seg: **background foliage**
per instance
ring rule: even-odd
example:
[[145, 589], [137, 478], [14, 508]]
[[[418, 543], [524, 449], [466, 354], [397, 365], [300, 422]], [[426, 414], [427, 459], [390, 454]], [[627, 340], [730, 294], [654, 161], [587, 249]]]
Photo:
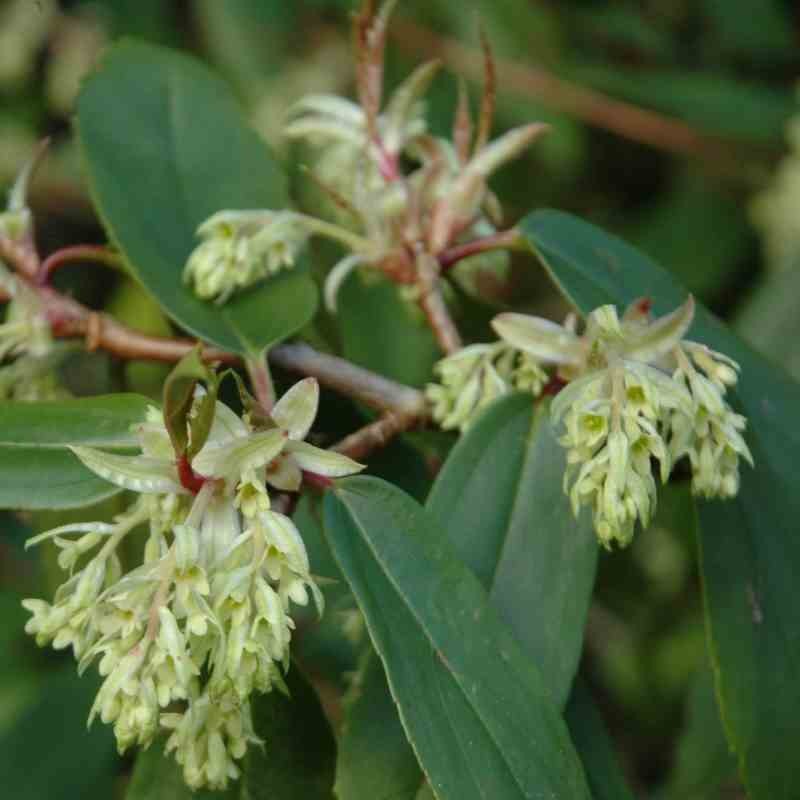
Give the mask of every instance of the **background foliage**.
[[[455, 755], [436, 756], [437, 734], [414, 722], [422, 700], [404, 684], [424, 680], [430, 692], [465, 693], [456, 668], [430, 657], [440, 641], [459, 638], [459, 620], [431, 629], [425, 608], [408, 608], [392, 596], [416, 673], [384, 675], [380, 662], [337, 632], [342, 619], [352, 619], [353, 600], [340, 579], [359, 563], [362, 580], [402, 587], [402, 577], [377, 569], [380, 542], [361, 541], [350, 529], [359, 521], [358, 492], [387, 492], [385, 530], [395, 505], [417, 522], [422, 559], [453, 560], [453, 585], [484, 603], [489, 637], [495, 618], [522, 632], [521, 652], [547, 655], [555, 666], [539, 676], [509, 667], [509, 675], [565, 703], [569, 733], [588, 775], [570, 796], [604, 798], [636, 796], [706, 800], [744, 796], [714, 700], [710, 664], [741, 657], [743, 621], [755, 613], [746, 595], [726, 595], [731, 575], [756, 586], [768, 564], [774, 593], [759, 600], [759, 614], [780, 616], [792, 608], [792, 553], [775, 551], [769, 536], [791, 523], [757, 511], [771, 503], [742, 496], [735, 506], [705, 509], [698, 523], [712, 632], [707, 653], [697, 555], [698, 527], [684, 485], [668, 486], [652, 529], [623, 553], [598, 555], [589, 534], [576, 553], [559, 551], [563, 536], [539, 542], [549, 565], [562, 558], [574, 572], [537, 576], [514, 576], [513, 549], [529, 513], [515, 493], [554, 447], [547, 422], [511, 397], [458, 445], [430, 491], [431, 467], [441, 464], [454, 440], [428, 432], [405, 436], [370, 462], [370, 473], [391, 480], [426, 506], [424, 511], [373, 478], [353, 480], [338, 499], [303, 501], [296, 517], [307, 539], [315, 573], [340, 580], [326, 589], [330, 612], [322, 624], [302, 627], [296, 651], [323, 703], [298, 676], [292, 713], [306, 716], [302, 730], [321, 729], [323, 709], [338, 735], [339, 762], [326, 726], [304, 754], [270, 752], [271, 786], [282, 786], [296, 758], [322, 778], [317, 785], [287, 785], [281, 797], [326, 797], [334, 780], [340, 799], [427, 797], [419, 764], [450, 763], [452, 774], [429, 772], [437, 785], [471, 778]], [[797, 11], [789, 0], [671, 0], [664, 2], [473, 1], [499, 59], [498, 128], [544, 119], [554, 131], [493, 183], [513, 221], [539, 206], [575, 212], [638, 246], [760, 349], [798, 373], [796, 294], [800, 259], [766, 250], [750, 210], [755, 197], [771, 184], [785, 149], [785, 127], [795, 110], [794, 81], [800, 66]], [[109, 165], [108, 175], [83, 173], [70, 125], [79, 80], [108, 42], [124, 35], [198, 55], [233, 88], [254, 129], [290, 167], [289, 193], [302, 202], [314, 201], [295, 166], [302, 156], [279, 139], [287, 105], [308, 91], [351, 92], [347, 0], [214, 0], [65, 3], [3, 1], [0, 5], [0, 178], [8, 183], [38, 137], [52, 134], [54, 152], [34, 185], [33, 206], [43, 223], [36, 234], [45, 252], [72, 241], [105, 241], [89, 201], [90, 191], [105, 215], [137, 191], [154, 216], [146, 230], [111, 230], [126, 255], [152, 270], [137, 277], [165, 297], [169, 318], [125, 275], [64, 269], [55, 283], [147, 332], [168, 333], [176, 323], [234, 350], [267, 343], [247, 337], [248, 309], [238, 309], [236, 326], [202, 320], [202, 311], [149, 255], [181, 252], [199, 220], [226, 203], [224, 191], [266, 206], [277, 202], [243, 155], [240, 174], [209, 173], [180, 198], [167, 172], [155, 169], [158, 185], [137, 184], [137, 174], [154, 154]], [[150, 784], [161, 766], [116, 758], [110, 732], [98, 725], [83, 737], [85, 713], [96, 687], [75, 676], [68, 659], [35, 648], [24, 635], [19, 598], [56, 586], [57, 570], [49, 551], [23, 552], [24, 537], [58, 522], [99, 518], [95, 509], [0, 514], [0, 775], [15, 798], [73, 797], [156, 797]], [[356, 275], [343, 287], [338, 325], [323, 316], [304, 332], [309, 339], [403, 382], [424, 385], [438, 352], [426, 328], [389, 285], [368, 285]], [[768, 683], [774, 635], [759, 627], [761, 662], [744, 665], [740, 685], [722, 675], [730, 736], [743, 745], [746, 775], [767, 798], [759, 767], [790, 758], [794, 742], [781, 740], [787, 685]], [[393, 83], [424, 56], [439, 54], [472, 79], [481, 75], [474, 16], [453, 0], [403, 0], [389, 49], [388, 82]], [[493, 312], [506, 306], [555, 317], [567, 310], [542, 269], [522, 254], [504, 276], [482, 276], [480, 302], [467, 289], [454, 298], [465, 331], [480, 339]], [[69, 360], [64, 379], [79, 396], [127, 390], [151, 396], [159, 392], [163, 367], [133, 363], [121, 367], [98, 353]], [[576, 253], [556, 253], [547, 236], [563, 221], [539, 212], [525, 222], [532, 245], [580, 307], [646, 294], [635, 285], [583, 287], [592, 297], [579, 297], [569, 278], [580, 271], [580, 238], [594, 232], [568, 228]], [[142, 113], [130, 121], [159, 127], [146, 133], [192, 148], [258, 147], [257, 138], [236, 128], [212, 133], [201, 117], [163, 119]], [[536, 628], [543, 640], [526, 639], [528, 614], [554, 619], [584, 612], [597, 571], [577, 687], [556, 683], [576, 665], [581, 643], [562, 640], [559, 629]], [[619, 121], [629, 119], [612, 99], [660, 112], [690, 127], [669, 130], [657, 147], [619, 134]], [[477, 737], [511, 736], [495, 695], [464, 701], [462, 726]], [[765, 492], [792, 492], [779, 478], [793, 468], [766, 430], [754, 454], [775, 471], [755, 488]], [[330, 396], [321, 424], [331, 442], [359, 423], [364, 409]], [[455, 104], [455, 80], [445, 73], [433, 84], [433, 122], [445, 133]], [[132, 112], [170, 78], [156, 69], [125, 90]], [[506, 498], [515, 512], [502, 526], [468, 501], [485, 493]], [[576, 753], [545, 753], [542, 774], [557, 785]], [[753, 540], [734, 542], [724, 537], [729, 514], [752, 520]], [[743, 385], [766, 391], [747, 355], [723, 348], [743, 363]], [[490, 463], [493, 486], [469, 484], [477, 461]], [[537, 480], [543, 503], [566, 503], [558, 488]], [[387, 676], [411, 736], [410, 749], [388, 695]], [[537, 588], [537, 596], [506, 596], [511, 580]], [[777, 388], [776, 401], [790, 408], [797, 391], [787, 383]], [[381, 636], [367, 606], [366, 621], [380, 649], [398, 644]], [[334, 522], [330, 553], [319, 531], [323, 515]], [[294, 272], [285, 281], [296, 298], [308, 279]], [[650, 279], [649, 266], [632, 263], [625, 274]], [[119, 499], [100, 494], [101, 513], [112, 514]], [[648, 130], [647, 117], [634, 117], [629, 134]], [[554, 742], [568, 739], [563, 724], [553, 720]], [[452, 534], [468, 524], [475, 542]], [[123, 49], [110, 67], [125, 70]], [[657, 298], [674, 306], [671, 287]], [[130, 173], [120, 187], [107, 179]], [[52, 452], [53, 474], [65, 477]], [[14, 490], [4, 474], [0, 493]], [[21, 25], [34, 14], [39, 27]]]

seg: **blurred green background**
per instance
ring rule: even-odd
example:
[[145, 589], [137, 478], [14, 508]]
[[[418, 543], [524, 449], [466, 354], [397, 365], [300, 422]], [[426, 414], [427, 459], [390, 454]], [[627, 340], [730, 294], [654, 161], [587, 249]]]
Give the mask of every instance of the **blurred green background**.
[[[547, 121], [553, 129], [524, 159], [503, 171], [493, 183], [511, 222], [531, 209], [548, 206], [573, 211], [633, 242], [669, 269], [758, 348], [800, 377], [800, 213], [800, 119], [795, 83], [800, 71], [800, 11], [792, 0], [400, 0], [388, 48], [387, 81], [395, 85], [418, 61], [441, 55], [447, 65], [430, 92], [429, 116], [434, 130], [445, 134], [452, 121], [458, 72], [468, 78], [474, 104], [480, 96], [481, 59], [477, 26], [484, 25], [498, 61], [497, 132], [529, 120]], [[35, 182], [32, 200], [43, 254], [69, 243], [104, 241], [83, 182], [70, 127], [73, 101], [82, 77], [113, 38], [132, 36], [192, 52], [216, 68], [231, 84], [252, 124], [283, 158], [293, 157], [279, 133], [289, 104], [307, 92], [353, 93], [349, 38], [350, 0], [117, 0], [57, 3], [52, 0], [0, 0], [0, 183], [7, 186], [39, 137], [52, 136], [51, 154]], [[587, 632], [583, 672], [604, 714], [630, 781], [639, 796], [693, 800], [741, 797], [718, 717], [706, 658], [695, 550], [684, 523], [691, 511], [682, 487], [671, 488], [653, 529], [623, 553], [603, 558]], [[68, 655], [39, 650], [24, 635], [20, 597], [50, 595], [61, 578], [47, 548], [28, 554], [21, 547], [26, 535], [54, 524], [54, 515], [0, 515], [0, 786], [12, 798], [104, 798], [122, 795], [131, 764], [116, 757], [111, 734], [98, 725], [86, 734], [84, 722], [96, 687], [90, 678], [78, 679]], [[59, 285], [153, 333], [168, 333], [169, 325], [139, 289], [95, 268], [64, 270]], [[78, 395], [128, 388], [157, 395], [164, 374], [162, 366], [113, 364], [102, 355], [78, 356], [66, 365], [66, 383]], [[567, 310], [529, 257], [519, 257], [501, 280], [483, 280], [484, 303], [494, 308], [512, 305], [556, 318]], [[373, 357], [341, 321], [344, 351], [367, 364]], [[426, 366], [385, 363], [385, 372], [424, 383]], [[403, 471], [404, 450], [383, 471]], [[73, 518], [97, 518], [96, 510], [72, 513]]]

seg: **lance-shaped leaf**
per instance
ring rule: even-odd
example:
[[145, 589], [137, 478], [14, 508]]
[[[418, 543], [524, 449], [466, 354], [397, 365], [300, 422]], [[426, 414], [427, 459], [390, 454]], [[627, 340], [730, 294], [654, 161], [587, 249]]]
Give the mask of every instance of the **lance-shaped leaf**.
[[146, 456], [109, 453], [91, 448], [76, 446], [71, 446], [71, 450], [82, 463], [99, 477], [120, 488], [138, 492], [149, 493], [174, 492], [181, 493], [185, 492], [180, 483], [174, 463]]
[[560, 715], [536, 667], [521, 653], [518, 644], [492, 608], [481, 585], [459, 559], [427, 512], [401, 490], [375, 478], [348, 478], [325, 500], [325, 524], [331, 547], [359, 602], [373, 641], [382, 660], [407, 733], [439, 798], [525, 798], [541, 796], [574, 800], [589, 797], [583, 771]]
[[42, 403], [0, 403], [0, 507], [22, 509], [71, 508], [94, 503], [119, 491], [117, 487], [100, 478], [81, 463], [69, 449], [69, 445], [88, 445], [106, 448], [126, 449], [138, 447], [133, 426], [145, 419], [148, 399], [137, 395], [121, 394], [81, 399]]
[[585, 621], [594, 583], [598, 546], [587, 511], [575, 520], [562, 487], [565, 465], [564, 449], [559, 445], [549, 415], [549, 403], [542, 404], [534, 411], [530, 396], [516, 395], [502, 399], [483, 415], [453, 449], [432, 490], [426, 505], [462, 558], [480, 580], [497, 610], [515, 635], [523, 650], [538, 667], [552, 697], [560, 708], [565, 704], [581, 653]]
[[316, 286], [300, 267], [266, 280], [235, 296], [221, 307], [198, 298], [182, 281], [183, 266], [198, 243], [195, 230], [210, 216], [223, 209], [282, 209], [288, 204], [286, 178], [259, 137], [246, 124], [227, 87], [200, 62], [163, 48], [124, 40], [107, 51], [100, 67], [83, 85], [77, 104], [78, 138], [87, 168], [92, 195], [105, 227], [134, 274], [177, 323], [200, 338], [245, 356], [295, 332], [310, 320], [316, 307]]
[[[730, 395], [735, 406], [749, 418], [746, 437], [756, 468], [743, 467], [740, 494], [732, 501], [699, 504], [701, 563], [711, 655], [726, 733], [739, 758], [740, 770], [750, 796], [756, 800], [788, 800], [796, 795], [796, 742], [800, 736], [800, 684], [797, 680], [797, 666], [800, 662], [800, 622], [795, 611], [796, 575], [800, 573], [800, 544], [795, 525], [800, 515], [800, 473], [796, 468], [796, 453], [800, 451], [800, 428], [796, 422], [800, 399], [800, 385], [749, 348], [703, 307], [698, 305], [690, 336], [735, 359], [741, 366], [739, 385]], [[624, 242], [575, 217], [555, 211], [537, 211], [525, 218], [520, 229], [563, 291], [584, 314], [608, 302], [623, 307], [642, 295], [653, 299], [653, 312], [660, 314], [676, 309], [688, 295], [667, 272]]]
[[[165, 382], [163, 394], [164, 422], [177, 457], [185, 455], [189, 460], [201, 450], [213, 425], [218, 383], [215, 373], [202, 361], [200, 348], [197, 347], [181, 359], [170, 373]], [[195, 398], [195, 389], [201, 380], [205, 386], [205, 393], [199, 401], [195, 413], [190, 415]]]

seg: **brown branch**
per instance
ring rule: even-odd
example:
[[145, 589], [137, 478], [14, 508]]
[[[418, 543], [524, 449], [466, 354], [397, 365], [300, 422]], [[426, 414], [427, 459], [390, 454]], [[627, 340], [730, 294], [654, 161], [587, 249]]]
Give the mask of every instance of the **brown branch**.
[[358, 461], [365, 459], [376, 449], [383, 447], [397, 435], [416, 426], [420, 422], [419, 417], [410, 415], [400, 415], [389, 412], [351, 434], [334, 446], [333, 450], [344, 454]]
[[303, 343], [291, 343], [277, 346], [270, 351], [270, 360], [272, 364], [289, 371], [316, 377], [324, 386], [347, 395], [376, 410], [394, 413], [401, 416], [411, 416], [420, 419], [427, 417], [427, 406], [424, 395], [416, 389], [403, 385], [355, 365], [338, 357], [322, 353]]
[[[701, 134], [680, 120], [615, 99], [602, 93], [559, 78], [541, 67], [535, 67], [504, 59], [495, 59], [499, 87], [504, 91], [534, 97], [556, 110], [572, 115], [592, 125], [608, 130], [625, 138], [673, 153], [686, 154], [720, 163], [725, 154], [735, 164], [728, 144], [717, 138]], [[450, 38], [440, 36], [423, 26], [406, 19], [394, 21], [391, 30], [395, 44], [408, 53], [429, 58], [438, 56], [449, 62], [456, 71], [479, 81], [483, 70], [483, 60], [480, 54]]]
[[[322, 385], [346, 395], [376, 410], [421, 420], [427, 417], [427, 405], [422, 392], [355, 365], [343, 359], [317, 351], [304, 343], [280, 344], [269, 351], [269, 359], [272, 364], [288, 371], [316, 378]], [[106, 313], [93, 311], [51, 288], [32, 285], [42, 302], [54, 336], [61, 338], [83, 337], [89, 350], [101, 349], [124, 360], [148, 360], [169, 363], [177, 362], [197, 345], [194, 339], [158, 337], [145, 334], [123, 325]], [[237, 354], [213, 347], [203, 347], [203, 356], [206, 361], [225, 364], [242, 364], [242, 358]], [[9, 299], [0, 288], [0, 302]]]

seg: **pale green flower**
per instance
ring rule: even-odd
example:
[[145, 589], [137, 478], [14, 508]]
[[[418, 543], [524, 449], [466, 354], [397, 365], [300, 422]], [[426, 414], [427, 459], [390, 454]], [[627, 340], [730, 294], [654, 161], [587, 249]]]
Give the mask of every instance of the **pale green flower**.
[[652, 465], [657, 462], [660, 481], [666, 481], [676, 460], [687, 455], [693, 472], [693, 492], [709, 497], [732, 497], [739, 489], [739, 457], [753, 463], [742, 434], [746, 421], [729, 407], [724, 394], [737, 380], [738, 364], [702, 345], [683, 339], [693, 321], [694, 307], [691, 296], [683, 306], [659, 319], [649, 319], [649, 302], [635, 301], [620, 319], [614, 305], [601, 306], [589, 315], [583, 335], [579, 335], [571, 324], [561, 326], [544, 319], [513, 313], [500, 314], [492, 324], [505, 342], [554, 369], [567, 384], [552, 403], [552, 417], [565, 428], [559, 442], [566, 448], [565, 488], [576, 516], [584, 505], [592, 508], [595, 530], [603, 545], [630, 543], [637, 521], [646, 528], [656, 509], [656, 485]]
[[[111, 523], [84, 523], [60, 527], [32, 539], [31, 544], [52, 539], [60, 549], [59, 564], [72, 575], [58, 591], [53, 605], [39, 599], [23, 602], [32, 615], [26, 628], [42, 644], [72, 648], [82, 671], [96, 658], [103, 681], [89, 717], [113, 724], [120, 752], [134, 744], [148, 746], [162, 726], [174, 730], [168, 742], [192, 787], [222, 788], [239, 773], [235, 762], [255, 738], [250, 717], [249, 695], [282, 686], [281, 670], [288, 669], [293, 604], [306, 605], [311, 594], [321, 614], [323, 598], [313, 579], [304, 542], [291, 519], [270, 509], [265, 483], [277, 458], [277, 472], [300, 476], [305, 468], [330, 476], [349, 474], [362, 468], [347, 457], [323, 451], [304, 442], [317, 411], [318, 387], [311, 378], [294, 385], [272, 411], [272, 427], [259, 430], [218, 402], [208, 439], [191, 464], [205, 480], [195, 496], [181, 485], [172, 446], [160, 413], [154, 408], [137, 428], [142, 455], [128, 456], [81, 447], [72, 448], [78, 458], [99, 476], [139, 495], [129, 510]], [[121, 541], [140, 525], [150, 525], [142, 564], [124, 574], [116, 551]], [[176, 704], [184, 709], [177, 714], [163, 710]]]
[[547, 379], [546, 374], [534, 358], [503, 343], [471, 345], [438, 362], [434, 369], [439, 382], [427, 385], [426, 393], [434, 420], [444, 429], [457, 429], [464, 431], [492, 401], [517, 389], [528, 391], [535, 395], [540, 393]]
[[228, 210], [219, 212], [208, 219], [198, 229], [198, 234], [203, 240], [191, 254], [184, 269], [184, 282], [191, 284], [196, 294], [203, 299], [214, 299], [219, 303], [225, 302], [233, 293], [283, 269], [293, 267], [308, 238], [309, 232], [303, 224], [301, 216], [288, 211], [273, 211], [265, 210], [243, 211]]

